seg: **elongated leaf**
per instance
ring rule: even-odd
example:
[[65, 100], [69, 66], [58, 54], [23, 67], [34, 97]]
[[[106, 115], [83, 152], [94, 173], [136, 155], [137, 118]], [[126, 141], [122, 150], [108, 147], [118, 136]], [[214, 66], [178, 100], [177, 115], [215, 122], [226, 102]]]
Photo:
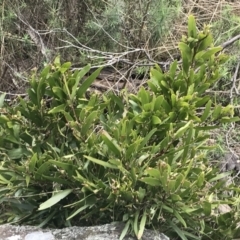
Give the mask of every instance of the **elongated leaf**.
[[[52, 219], [55, 214], [56, 214], [57, 210], [54, 211], [50, 214], [49, 215], [46, 219], [43, 220], [45, 221], [43, 221], [36, 227], [41, 228], [44, 226]], [[40, 238], [42, 238], [41, 236]], [[47, 236], [46, 238], [48, 238]]]
[[196, 23], [195, 19], [193, 15], [190, 15], [188, 21], [188, 37], [196, 38], [197, 36], [197, 32]]
[[71, 99], [75, 99], [74, 98], [76, 95], [77, 88], [81, 79], [89, 72], [90, 68], [90, 64], [89, 64], [83, 68], [77, 75], [75, 81], [75, 83], [72, 89], [71, 95]]
[[121, 149], [119, 145], [115, 142], [114, 142], [112, 138], [106, 131], [102, 131], [102, 138], [104, 142], [110, 150], [114, 153], [119, 157], [121, 157]]
[[[87, 196], [84, 200], [83, 198], [84, 202], [84, 206], [81, 207], [76, 211], [70, 215], [67, 219], [68, 220], [69, 220], [81, 212], [88, 208], [90, 208], [95, 205], [97, 200], [95, 196], [94, 195], [91, 195]], [[71, 205], [65, 206], [63, 207], [68, 207], [73, 205], [72, 203]], [[82, 200], [78, 201], [78, 203], [82, 202], [80, 201]]]
[[155, 125], [161, 124], [162, 122], [159, 117], [155, 116], [152, 116], [152, 124]]
[[55, 107], [48, 112], [50, 114], [58, 113], [64, 111], [66, 106], [66, 104], [62, 104], [60, 105]]
[[38, 210], [43, 210], [51, 207], [67, 196], [74, 190], [71, 189], [68, 189], [61, 191], [52, 196], [52, 197], [43, 203], [39, 206]]
[[1, 115], [0, 118], [0, 123], [3, 123], [4, 124], [8, 122], [9, 121], [9, 117], [8, 119], [5, 115]]
[[222, 123], [228, 123], [240, 121], [240, 118], [238, 117], [221, 117], [223, 118], [219, 121]]
[[188, 131], [188, 135], [187, 133], [185, 144], [184, 151], [182, 157], [184, 163], [187, 159], [187, 156], [189, 152], [190, 146], [192, 142], [193, 134], [194, 136], [194, 130], [192, 125]]
[[62, 101], [63, 101], [66, 96], [66, 95], [62, 89], [62, 88], [56, 86], [52, 88], [53, 93]]
[[134, 232], [137, 237], [139, 230], [138, 224], [138, 220], [140, 212], [138, 209], [136, 213], [135, 212], [133, 227]]
[[124, 227], [120, 236], [119, 240], [123, 240], [127, 234], [128, 233], [131, 221], [129, 220], [128, 220]]
[[114, 169], [118, 169], [118, 168], [117, 166], [101, 160], [88, 156], [85, 155], [84, 157], [91, 161], [100, 165], [104, 167]]
[[61, 168], [66, 171], [69, 175], [70, 177], [73, 173], [73, 171], [74, 173], [76, 169], [77, 171], [77, 166], [72, 164], [73, 163], [68, 163], [55, 160], [49, 160], [48, 162], [52, 163], [52, 165], [55, 165]]
[[32, 172], [35, 170], [35, 167], [38, 159], [37, 154], [38, 153], [35, 153], [30, 160], [29, 165], [29, 171]]
[[176, 72], [178, 64], [176, 59], [171, 65], [170, 67], [169, 74], [172, 79], [174, 79], [174, 78], [176, 74]]
[[174, 214], [176, 217], [182, 224], [186, 229], [187, 225], [183, 218], [182, 217], [179, 213], [180, 212], [178, 212], [174, 210]]
[[157, 128], [155, 128], [151, 130], [143, 140], [140, 145], [139, 148], [140, 149], [141, 149], [146, 145], [153, 135], [157, 130]]
[[201, 121], [203, 122], [209, 117], [211, 108], [212, 102], [210, 99], [206, 105], [205, 109], [201, 117]]
[[208, 181], [208, 182], [212, 182], [217, 181], [231, 175], [233, 173], [231, 172], [225, 172], [220, 174], [219, 174], [215, 177], [209, 180]]
[[222, 47], [214, 47], [212, 48], [211, 48], [204, 53], [201, 57], [202, 59], [206, 61], [207, 60], [213, 55], [218, 52], [222, 50]]
[[151, 176], [152, 177], [157, 178], [155, 179], [160, 179], [161, 175], [159, 169], [153, 168], [148, 168], [145, 172]]
[[24, 152], [24, 151], [21, 147], [19, 148], [8, 150], [8, 155], [10, 159], [19, 159], [23, 156]]
[[160, 110], [161, 108], [161, 107], [164, 97], [161, 95], [157, 97], [155, 101], [154, 110]]
[[188, 76], [189, 66], [190, 68], [190, 63], [192, 59], [192, 51], [190, 47], [185, 43], [184, 42], [180, 42], [179, 44], [179, 48], [181, 52], [182, 60], [183, 70], [186, 76], [187, 74]]
[[144, 177], [140, 180], [143, 182], [151, 186], [161, 186], [161, 181], [155, 178], [149, 177]]
[[178, 225], [176, 225], [171, 221], [167, 221], [169, 224], [179, 236], [182, 240], [188, 240], [184, 233], [181, 229], [176, 226]]
[[77, 93], [76, 93], [78, 98], [82, 98], [84, 94], [85, 94], [87, 90], [95, 80], [99, 74], [101, 72], [102, 68], [100, 68], [98, 69], [89, 76], [82, 84], [77, 91]]
[[81, 207], [67, 218], [66, 220], [69, 220], [75, 216], [79, 213], [86, 209], [90, 207], [87, 203], [86, 205], [85, 205]]
[[212, 119], [213, 121], [219, 118], [219, 117], [221, 113], [221, 109], [222, 109], [221, 105], [217, 105], [214, 109], [212, 115]]
[[174, 139], [176, 139], [182, 137], [185, 132], [190, 128], [194, 126], [191, 125], [193, 125], [192, 121], [188, 121], [186, 125], [178, 129], [178, 130], [174, 135]]
[[90, 116], [87, 116], [86, 120], [85, 120], [81, 130], [81, 133], [84, 137], [88, 131], [90, 127], [96, 119], [98, 115], [98, 111], [93, 111], [88, 115]]
[[159, 86], [160, 82], [164, 79], [164, 74], [160, 71], [153, 68], [152, 68], [150, 72], [151, 80], [151, 81], [155, 86]]
[[142, 86], [138, 93], [138, 96], [141, 100], [142, 105], [149, 103], [149, 100], [150, 96], [148, 91], [146, 91]]
[[59, 69], [61, 73], [65, 73], [66, 71], [70, 69], [71, 65], [71, 62], [67, 62], [63, 63], [61, 67]]
[[146, 210], [145, 210], [141, 219], [141, 220], [138, 233], [137, 235], [137, 239], [141, 239], [144, 231], [145, 229], [146, 222], [147, 218], [147, 215]]
[[7, 93], [4, 93], [0, 95], [0, 108], [2, 108], [3, 107], [6, 94]]

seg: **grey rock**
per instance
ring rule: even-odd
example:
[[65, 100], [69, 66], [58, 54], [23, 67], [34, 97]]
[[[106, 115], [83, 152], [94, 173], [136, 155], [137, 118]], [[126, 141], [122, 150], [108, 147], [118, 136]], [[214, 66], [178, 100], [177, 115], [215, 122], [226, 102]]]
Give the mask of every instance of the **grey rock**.
[[[72, 227], [61, 229], [41, 229], [36, 227], [28, 226], [15, 226], [7, 224], [0, 225], [0, 240], [65, 240], [63, 239], [72, 240], [118, 240], [124, 225], [120, 223], [105, 224], [107, 225], [88, 227]], [[163, 234], [155, 231], [149, 230], [145, 230], [142, 240], [169, 240], [169, 238]], [[135, 240], [136, 238], [128, 236], [123, 239], [128, 240]]]
[[238, 156], [237, 155], [230, 152], [227, 152], [224, 157], [224, 158], [221, 163], [221, 169], [223, 172], [228, 171], [235, 170], [239, 171], [240, 169], [240, 161]]

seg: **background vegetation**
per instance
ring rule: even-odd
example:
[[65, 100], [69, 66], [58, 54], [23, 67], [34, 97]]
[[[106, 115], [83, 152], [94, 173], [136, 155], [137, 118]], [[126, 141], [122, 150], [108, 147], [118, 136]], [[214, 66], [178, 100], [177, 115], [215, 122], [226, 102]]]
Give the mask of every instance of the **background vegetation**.
[[[211, 82], [211, 85], [202, 86], [204, 91], [199, 91], [200, 86], [195, 85], [191, 91], [198, 91], [204, 101], [195, 105], [199, 98], [190, 101], [183, 87], [179, 97], [175, 86], [168, 77], [182, 81], [186, 76], [176, 75], [185, 66], [181, 64], [182, 58], [188, 55], [178, 44], [182, 36], [190, 33], [187, 28], [188, 16], [192, 13], [196, 16], [198, 30], [204, 29], [204, 24], [212, 24], [213, 45], [224, 45], [226, 41], [239, 34], [239, 1], [212, 1], [210, 7], [207, 1], [1, 1], [1, 37], [0, 90], [8, 95], [1, 95], [2, 221], [40, 224], [39, 226], [68, 226], [72, 224], [97, 224], [106, 222], [110, 215], [113, 220], [126, 221], [126, 230], [131, 230], [141, 237], [143, 227], [159, 221], [168, 227], [162, 229], [173, 237], [197, 239], [203, 236], [215, 239], [224, 234], [226, 240], [238, 235], [238, 190], [235, 184], [238, 182], [237, 172], [222, 174], [217, 179], [213, 177], [217, 175], [217, 170], [211, 168], [211, 163], [219, 163], [219, 160], [226, 152], [230, 154], [231, 162], [224, 162], [222, 169], [239, 170], [238, 161], [239, 146], [239, 125], [229, 119], [221, 121], [221, 129], [211, 129], [219, 126], [221, 117], [230, 114], [232, 118], [239, 115], [238, 41], [225, 46], [224, 51], [231, 57], [217, 69], [219, 78]], [[159, 200], [152, 196], [147, 205], [152, 207], [149, 213], [141, 205], [146, 193], [151, 190], [155, 194], [156, 179], [148, 181], [159, 173], [152, 172], [147, 167], [155, 168], [156, 147], [166, 148], [161, 155], [161, 162], [156, 163], [168, 168], [165, 179], [157, 179], [164, 185], [162, 181], [170, 181], [169, 189], [162, 189], [164, 198], [160, 202], [171, 196], [170, 203], [159, 205]], [[166, 126], [169, 123], [163, 111], [170, 111], [169, 106], [174, 107], [172, 93], [176, 98], [185, 96], [183, 104], [191, 107], [179, 106], [180, 117], [170, 119], [176, 126], [169, 126], [168, 132], [154, 133], [154, 126]], [[173, 133], [183, 128], [193, 141], [192, 152], [188, 148], [190, 156], [181, 157], [184, 151], [183, 145], [188, 138], [181, 137], [172, 143]], [[199, 200], [199, 195], [191, 195], [191, 200], [181, 196], [188, 185], [189, 191], [195, 191], [189, 184], [199, 186], [200, 196], [204, 192], [202, 205], [195, 209], [194, 201]], [[150, 103], [155, 98], [140, 86], [149, 86], [159, 101], [158, 96], [164, 96], [167, 105], [159, 112]], [[210, 136], [198, 136], [198, 130], [194, 128], [204, 126], [204, 118], [199, 123], [199, 114], [203, 114], [211, 125]], [[145, 81], [150, 77], [149, 69], [157, 62], [161, 69], [152, 70], [151, 80], [157, 79], [159, 86], [155, 87]], [[138, 124], [131, 135], [132, 139], [121, 139], [123, 132], [132, 127], [133, 122]], [[53, 202], [56, 206], [49, 209], [42, 205], [51, 196], [57, 195]], [[193, 208], [186, 210], [184, 206], [178, 206], [176, 211], [175, 201], [180, 196], [185, 205]], [[132, 170], [131, 162], [135, 166], [137, 158], [148, 164]], [[219, 148], [204, 150], [207, 146], [202, 147], [202, 141], [207, 138], [210, 149], [214, 143]], [[227, 176], [227, 187], [221, 181], [216, 186], [209, 183]], [[85, 213], [81, 222], [71, 220], [74, 214]], [[190, 175], [185, 163], [189, 164], [194, 154], [194, 167]], [[14, 98], [18, 106], [6, 107], [3, 100], [13, 103]], [[178, 165], [171, 164], [170, 157], [176, 154], [175, 161], [179, 160]], [[133, 94], [131, 95], [119, 91], [124, 87]], [[139, 157], [131, 151], [139, 146]], [[62, 62], [72, 62], [61, 64], [55, 57], [60, 54]], [[186, 123], [186, 111], [193, 122]], [[86, 84], [79, 88], [78, 83], [87, 79]], [[225, 200], [225, 210], [221, 212], [218, 208], [220, 203], [222, 208]], [[145, 119], [151, 116], [152, 122], [148, 126]], [[190, 42], [184, 38], [182, 41], [194, 49]], [[153, 113], [144, 113], [152, 109], [160, 115], [152, 115]], [[176, 63], [178, 71], [173, 74], [171, 71]], [[186, 177], [186, 183], [181, 186], [182, 176]], [[106, 175], [104, 168], [114, 169]], [[210, 214], [217, 209], [221, 215]], [[144, 176], [147, 187], [141, 182]], [[75, 183], [83, 184], [77, 189]], [[167, 92], [159, 89], [173, 89]], [[60, 216], [56, 209], [62, 209]], [[234, 193], [231, 199], [227, 194]], [[205, 69], [207, 75], [211, 69]], [[137, 173], [138, 179], [132, 179]], [[97, 208], [95, 204], [98, 201], [100, 205]], [[37, 210], [40, 204], [42, 212]], [[101, 65], [102, 71], [96, 70]], [[85, 92], [90, 88], [91, 94]], [[76, 168], [68, 162], [75, 163]], [[54, 201], [65, 199], [60, 203]], [[201, 222], [201, 228], [196, 222]], [[170, 141], [170, 145], [163, 145]], [[55, 191], [64, 190], [56, 194]], [[92, 65], [85, 67], [89, 62]], [[122, 126], [121, 134], [119, 124]], [[99, 199], [105, 199], [100, 203]], [[120, 206], [128, 206], [127, 209]], [[159, 141], [161, 146], [156, 145]]]

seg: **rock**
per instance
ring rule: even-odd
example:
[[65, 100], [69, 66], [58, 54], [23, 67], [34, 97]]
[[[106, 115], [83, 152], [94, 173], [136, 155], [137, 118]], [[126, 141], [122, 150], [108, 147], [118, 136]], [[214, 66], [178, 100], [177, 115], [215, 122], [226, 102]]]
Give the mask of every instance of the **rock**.
[[[118, 240], [124, 225], [120, 223], [111, 223], [113, 224], [108, 224], [100, 226], [86, 227], [72, 227], [61, 229], [41, 229], [36, 227], [28, 226], [15, 226], [7, 224], [0, 225], [0, 240], [65, 240], [63, 239], [72, 240]], [[155, 231], [149, 230], [145, 230], [142, 240], [168, 240], [170, 239], [163, 234]], [[123, 239], [128, 240], [135, 240], [136, 238], [128, 236]]]

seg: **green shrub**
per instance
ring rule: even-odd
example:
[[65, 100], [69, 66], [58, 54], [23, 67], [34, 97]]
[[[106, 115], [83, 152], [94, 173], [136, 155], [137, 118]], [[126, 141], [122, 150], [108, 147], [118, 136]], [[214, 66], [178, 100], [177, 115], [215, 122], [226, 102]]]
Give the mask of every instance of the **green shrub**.
[[[161, 69], [157, 66], [151, 70], [151, 78], [148, 83], [149, 89], [141, 88], [136, 95], [124, 91], [117, 95], [113, 93], [93, 94], [87, 97], [86, 91], [102, 69], [98, 69], [88, 77], [89, 65], [79, 71], [71, 72], [69, 62], [62, 64], [57, 57], [53, 65], [46, 66], [39, 76], [33, 75], [27, 99], [19, 98], [18, 105], [10, 107], [3, 104], [4, 95], [1, 97], [0, 136], [1, 159], [0, 180], [1, 221], [30, 224], [41, 226], [60, 227], [75, 225], [93, 225], [116, 221], [124, 221], [125, 225], [121, 238], [128, 232], [132, 232], [140, 239], [145, 227], [157, 229], [174, 239], [224, 239], [231, 239], [238, 235], [238, 189], [235, 185], [225, 186], [224, 178], [232, 173], [220, 173], [217, 167], [211, 167], [205, 154], [211, 147], [206, 144], [209, 130], [218, 127], [222, 123], [240, 120], [233, 116], [232, 106], [222, 107], [203, 93], [219, 78], [219, 67], [227, 58], [221, 52], [221, 47], [213, 47], [213, 39], [207, 26], [201, 32], [197, 32], [194, 18], [190, 16], [188, 26], [188, 36], [183, 38], [179, 46], [182, 56], [182, 63], [173, 62], [168, 72], [162, 73]], [[223, 203], [231, 209], [227, 212], [217, 212]]]

